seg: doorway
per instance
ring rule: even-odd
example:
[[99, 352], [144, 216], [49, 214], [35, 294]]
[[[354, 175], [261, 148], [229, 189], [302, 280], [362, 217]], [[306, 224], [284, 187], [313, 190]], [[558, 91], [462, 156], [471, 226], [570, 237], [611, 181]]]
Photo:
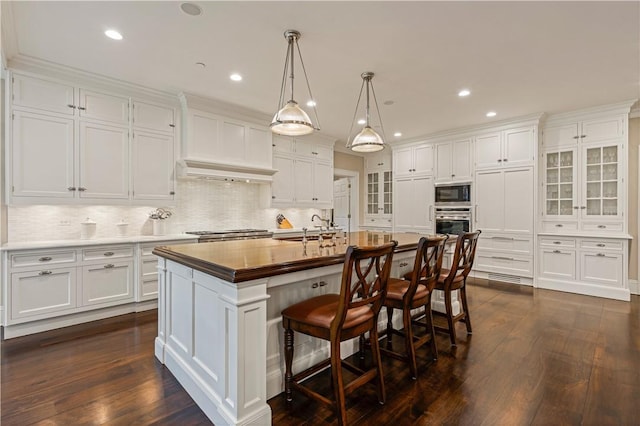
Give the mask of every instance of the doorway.
[[352, 170], [334, 169], [334, 199], [333, 220], [336, 226], [339, 226], [346, 231], [353, 232], [359, 230], [359, 173]]

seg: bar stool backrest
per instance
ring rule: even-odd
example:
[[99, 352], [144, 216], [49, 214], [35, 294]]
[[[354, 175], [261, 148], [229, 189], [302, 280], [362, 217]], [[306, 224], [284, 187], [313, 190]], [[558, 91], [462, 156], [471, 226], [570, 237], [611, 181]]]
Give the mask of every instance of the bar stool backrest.
[[440, 274], [445, 248], [445, 243], [450, 236], [446, 235], [431, 237], [423, 237], [419, 240], [413, 268], [412, 270], [410, 284], [404, 296], [404, 300], [412, 300], [420, 284], [424, 285], [431, 293], [435, 285]]

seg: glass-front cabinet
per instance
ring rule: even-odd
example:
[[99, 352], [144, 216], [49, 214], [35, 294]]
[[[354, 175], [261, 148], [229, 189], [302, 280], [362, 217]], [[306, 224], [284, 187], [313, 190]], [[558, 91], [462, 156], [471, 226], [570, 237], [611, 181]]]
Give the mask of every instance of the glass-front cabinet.
[[584, 164], [583, 175], [584, 185], [582, 196], [584, 203], [580, 206], [583, 218], [592, 218], [596, 217], [607, 218], [616, 218], [621, 217], [619, 168], [619, 145], [587, 147], [583, 147], [583, 158]]
[[559, 218], [568, 219], [577, 217], [577, 202], [576, 198], [577, 194], [576, 188], [577, 180], [576, 153], [575, 149], [560, 150], [547, 152], [546, 157], [545, 169], [546, 175], [545, 179], [546, 205], [545, 215], [549, 218]]
[[392, 171], [384, 171], [382, 172], [375, 172], [367, 173], [367, 215], [392, 215]]

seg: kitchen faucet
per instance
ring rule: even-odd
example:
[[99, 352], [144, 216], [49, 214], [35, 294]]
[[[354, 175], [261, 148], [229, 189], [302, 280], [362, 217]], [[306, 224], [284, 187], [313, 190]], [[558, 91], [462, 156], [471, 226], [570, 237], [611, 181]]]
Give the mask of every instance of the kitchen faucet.
[[[316, 217], [317, 218], [322, 222], [325, 223], [326, 228], [328, 229], [330, 225], [330, 220], [321, 218], [318, 214], [313, 214], [311, 218], [312, 223]], [[320, 225], [321, 231], [323, 225]]]

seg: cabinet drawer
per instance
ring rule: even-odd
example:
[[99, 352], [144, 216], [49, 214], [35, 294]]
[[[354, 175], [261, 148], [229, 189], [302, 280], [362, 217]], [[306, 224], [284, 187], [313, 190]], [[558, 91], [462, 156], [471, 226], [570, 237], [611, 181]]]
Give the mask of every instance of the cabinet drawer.
[[603, 250], [607, 250], [623, 251], [623, 241], [601, 240], [585, 240], [580, 241], [580, 247], [584, 249]]
[[619, 232], [623, 231], [623, 223], [621, 222], [606, 223], [588, 222], [582, 222], [582, 229], [586, 231], [602, 231], [606, 232], [615, 231], [619, 231]]
[[576, 248], [576, 240], [572, 238], [552, 237], [543, 237], [539, 239], [539, 244], [542, 246], [546, 246], [562, 248]]
[[542, 227], [544, 232], [557, 232], [577, 230], [578, 228], [578, 223], [574, 221], [543, 221]]
[[133, 262], [122, 262], [99, 264], [91, 266], [83, 266], [82, 271], [82, 305], [113, 304], [117, 304], [122, 303], [128, 299], [133, 300]]
[[23, 267], [38, 266], [47, 267], [47, 265], [66, 264], [76, 262], [76, 250], [68, 250], [66, 251], [57, 251], [22, 253], [17, 253], [10, 256], [11, 260], [10, 263], [13, 268]]
[[571, 250], [560, 250], [542, 249], [540, 252], [540, 270], [539, 275], [543, 278], [571, 280], [575, 280], [576, 276], [576, 252]]
[[119, 259], [124, 258], [133, 257], [133, 246], [127, 246], [125, 247], [108, 247], [88, 249], [83, 250], [83, 260], [96, 260], [115, 259]]
[[533, 277], [533, 262], [532, 257], [524, 256], [511, 256], [499, 253], [487, 252], [478, 252], [474, 264], [474, 270], [482, 271], [527, 277]]
[[531, 237], [518, 237], [496, 236], [489, 236], [481, 235], [478, 241], [478, 247], [481, 249], [487, 249], [504, 251], [522, 255], [526, 254], [529, 255], [533, 253], [533, 241]]
[[73, 309], [77, 307], [76, 284], [76, 267], [49, 270], [33, 271], [11, 274], [10, 316], [11, 320], [18, 320], [22, 318], [30, 318], [30, 320], [54, 316]]
[[622, 273], [623, 275], [623, 257], [621, 253], [586, 252], [581, 253], [580, 277], [581, 281], [613, 287], [621, 288], [623, 284]]

